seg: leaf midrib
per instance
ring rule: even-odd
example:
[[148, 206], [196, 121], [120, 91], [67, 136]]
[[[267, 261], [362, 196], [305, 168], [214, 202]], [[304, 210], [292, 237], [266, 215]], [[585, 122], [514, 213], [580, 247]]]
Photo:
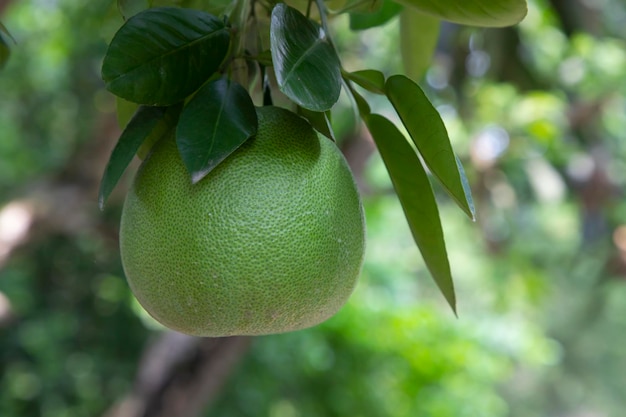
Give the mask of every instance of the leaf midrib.
[[293, 75], [296, 71], [295, 69], [303, 62], [304, 62], [307, 57], [313, 53], [316, 48], [323, 46], [324, 40], [318, 37], [312, 45], [308, 48], [305, 51], [296, 61], [287, 72], [283, 80], [283, 86], [288, 84], [289, 80], [291, 79]]
[[107, 80], [107, 83], [111, 83], [129, 75], [138, 69], [145, 66], [150, 64], [155, 61], [179, 52], [184, 50], [192, 48], [196, 44], [205, 41], [215, 36], [224, 31], [228, 32], [226, 27], [222, 27], [201, 37], [196, 39], [177, 48], [169, 51], [164, 54], [157, 55], [152, 58], [137, 65], [121, 73], [113, 78]]

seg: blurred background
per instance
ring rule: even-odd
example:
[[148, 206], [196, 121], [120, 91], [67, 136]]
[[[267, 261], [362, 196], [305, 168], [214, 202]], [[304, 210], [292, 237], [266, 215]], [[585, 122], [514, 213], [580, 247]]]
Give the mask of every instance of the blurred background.
[[[199, 339], [165, 331], [145, 315], [127, 289], [118, 253], [117, 230], [124, 193], [136, 164], [102, 212], [97, 209], [98, 181], [119, 133], [113, 96], [104, 90], [99, 72], [106, 45], [123, 20], [111, 0], [0, 0], [0, 19], [16, 40], [9, 62], [0, 73], [0, 415], [8, 417], [262, 416], [277, 417], [331, 416], [526, 417], [537, 416], [592, 417], [623, 416], [626, 405], [626, 46], [626, 3], [622, 0], [530, 0], [528, 17], [516, 28], [482, 29], [444, 24], [432, 64], [421, 84], [442, 115], [471, 182], [479, 219], [473, 224], [436, 187], [457, 291], [459, 318], [455, 318], [431, 280], [416, 249], [381, 160], [365, 132], [359, 130], [344, 98], [334, 111], [334, 126], [362, 189], [368, 226], [368, 247], [361, 281], [350, 301], [337, 316], [317, 327], [289, 334], [252, 338]], [[376, 68], [390, 75], [401, 71], [397, 17], [378, 28], [351, 33], [346, 15], [332, 25], [344, 64], [349, 70]], [[376, 111], [393, 117], [392, 109], [379, 97], [371, 97]]]

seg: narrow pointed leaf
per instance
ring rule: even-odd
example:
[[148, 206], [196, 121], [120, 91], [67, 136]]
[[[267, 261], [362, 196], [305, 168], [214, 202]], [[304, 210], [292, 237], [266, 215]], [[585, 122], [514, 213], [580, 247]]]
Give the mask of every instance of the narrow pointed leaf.
[[192, 182], [197, 183], [221, 162], [257, 132], [258, 122], [255, 107], [247, 91], [240, 85], [233, 81], [224, 78], [220, 78], [207, 84], [200, 89], [182, 112], [176, 131], [176, 140], [182, 159], [190, 174]]
[[440, 19], [450, 21], [455, 23], [473, 26], [494, 27], [503, 27], [517, 24], [527, 15], [527, 4], [526, 0], [395, 0], [399, 3]]
[[430, 65], [436, 47], [439, 34], [440, 20], [410, 8], [405, 8], [400, 15], [400, 47], [403, 65], [406, 75], [410, 78], [417, 81], [421, 79]]
[[345, 74], [346, 77], [368, 91], [378, 94], [385, 95], [385, 79], [383, 73], [379, 71], [370, 69], [346, 73]]
[[111, 155], [107, 165], [100, 185], [99, 196], [99, 205], [102, 210], [106, 200], [109, 196], [120, 179], [126, 168], [145, 141], [150, 140], [154, 142], [173, 129], [175, 122], [173, 119], [171, 124], [166, 122], [168, 119], [166, 118], [167, 108], [163, 107], [156, 107], [142, 106], [137, 111], [130, 121], [121, 135]]
[[201, 86], [220, 66], [228, 51], [230, 39], [229, 31], [223, 21], [210, 14], [193, 9], [163, 7], [148, 9], [133, 16], [123, 25], [113, 38], [105, 56], [102, 69], [102, 76], [107, 88], [113, 93], [129, 101], [149, 105], [168, 105], [181, 101]]
[[9, 44], [8, 39], [11, 39], [15, 44], [15, 40], [4, 25], [0, 21], [0, 69], [4, 68], [10, 56], [11, 51]]
[[[463, 189], [467, 200], [467, 203], [472, 214], [475, 216], [475, 207], [472, 195], [471, 190], [467, 176], [466, 176], [464, 168], [460, 159], [455, 154], [455, 157], [461, 180]], [[471, 219], [475, 220], [474, 218]]]
[[453, 151], [444, 123], [439, 114], [419, 86], [404, 75], [394, 75], [388, 79], [385, 86], [388, 97], [398, 114], [429, 169], [459, 206], [470, 218], [474, 219], [474, 206], [470, 205], [471, 195], [468, 188], [463, 187], [464, 177], [464, 172], [459, 171], [456, 156]]
[[433, 278], [456, 315], [456, 301], [454, 288], [438, 208], [429, 179], [415, 151], [394, 124], [382, 116], [375, 114], [371, 114], [364, 119], [375, 142], [391, 178], [394, 188], [402, 206], [415, 241]]
[[137, 152], [138, 159], [144, 160], [149, 154], [155, 144], [163, 137], [167, 134], [173, 134], [183, 107], [183, 103], [181, 102], [168, 107], [164, 116], [150, 134], [146, 138], [141, 145]]
[[384, 0], [379, 9], [374, 11], [373, 13], [357, 12], [350, 13], [350, 30], [363, 30], [383, 25], [397, 15], [403, 8], [403, 6], [391, 0]]
[[315, 112], [298, 106], [298, 114], [308, 120], [312, 127], [317, 131], [333, 141], [335, 141], [335, 136], [332, 127], [330, 117], [330, 111], [322, 112]]
[[272, 59], [276, 77], [280, 90], [288, 97], [301, 107], [314, 111], [322, 112], [330, 109], [338, 100], [341, 88], [341, 75], [339, 57], [321, 27], [307, 18], [298, 11], [280, 2], [274, 7], [271, 17], [270, 35]]

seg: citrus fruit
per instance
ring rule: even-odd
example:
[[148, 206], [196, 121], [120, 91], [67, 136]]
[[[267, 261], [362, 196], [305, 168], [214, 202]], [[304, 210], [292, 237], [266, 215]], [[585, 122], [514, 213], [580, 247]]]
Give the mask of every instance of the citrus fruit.
[[291, 112], [275, 107], [257, 108], [259, 127], [257, 135], [245, 143], [199, 182], [193, 185], [180, 157], [173, 136], [158, 142], [140, 168], [126, 198], [120, 228], [120, 242], [123, 265], [131, 289], [142, 306], [158, 321], [170, 328], [187, 334], [204, 336], [255, 335], [285, 332], [313, 326], [334, 315], [347, 300], [356, 284], [364, 253], [364, 216], [359, 196], [351, 173], [341, 153], [333, 142], [317, 135], [308, 122]]

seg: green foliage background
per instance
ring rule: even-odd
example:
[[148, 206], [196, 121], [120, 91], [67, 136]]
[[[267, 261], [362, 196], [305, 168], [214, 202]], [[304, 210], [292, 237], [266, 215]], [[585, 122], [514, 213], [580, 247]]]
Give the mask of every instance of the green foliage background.
[[[587, 30], [567, 34], [546, 1], [531, 1], [529, 15], [517, 31], [444, 26], [438, 54], [421, 85], [439, 109], [472, 183], [478, 212], [477, 224], [471, 223], [457, 210], [442, 189], [436, 188], [457, 288], [459, 319], [454, 318], [435, 288], [417, 252], [379, 155], [369, 157], [363, 177], [369, 244], [361, 283], [348, 305], [335, 317], [319, 327], [296, 333], [258, 338], [207, 416], [514, 416], [558, 415], [586, 411], [602, 416], [618, 416], [626, 406], [622, 393], [626, 366], [626, 288], [622, 266], [626, 251], [619, 232], [626, 222], [623, 192], [626, 181], [626, 32], [619, 18], [626, 16], [626, 6], [615, 0], [592, 12], [599, 22]], [[92, 220], [86, 228], [34, 228], [34, 238], [0, 262], [0, 292], [9, 299], [16, 318], [0, 328], [0, 416], [71, 416], [100, 415], [131, 388], [141, 349], [159, 329], [143, 315], [127, 289], [118, 256], [116, 236], [121, 194], [100, 214], [95, 192], [90, 204], [79, 206]], [[13, 2], [1, 18], [18, 42], [0, 78], [0, 207], [67, 182], [87, 187], [98, 178], [76, 178], [81, 151], [114, 120], [114, 99], [104, 90], [99, 71], [107, 43], [121, 22], [111, 1], [32, 1]], [[348, 30], [348, 18], [339, 18], [332, 25], [344, 64], [351, 70], [373, 67], [390, 74], [401, 71], [397, 17], [384, 26], [355, 34]], [[349, 142], [354, 123], [344, 97], [334, 112], [335, 132]], [[519, 64], [509, 66], [503, 43], [518, 35]], [[377, 111], [392, 118], [392, 109], [372, 95]], [[609, 190], [607, 196], [590, 193], [603, 186]], [[589, 169], [605, 177], [591, 182]], [[67, 217], [81, 216], [68, 205]]]

